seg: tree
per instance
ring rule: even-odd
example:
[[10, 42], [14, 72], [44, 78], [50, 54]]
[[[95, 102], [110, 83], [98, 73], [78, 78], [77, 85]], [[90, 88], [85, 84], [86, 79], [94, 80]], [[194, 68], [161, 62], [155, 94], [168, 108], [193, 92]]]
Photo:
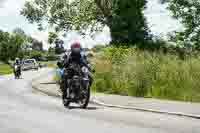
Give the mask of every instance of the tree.
[[43, 43], [42, 42], [35, 39], [33, 39], [32, 45], [32, 49], [40, 51], [43, 51]]
[[49, 32], [48, 39], [48, 43], [51, 44], [55, 41], [57, 37], [58, 37], [56, 33], [52, 32]]
[[22, 35], [18, 33], [11, 34], [7, 32], [0, 31], [0, 60], [4, 61], [6, 64], [11, 59], [13, 59], [18, 56], [22, 49], [22, 45], [23, 45], [25, 40], [23, 35]]
[[25, 33], [23, 29], [17, 27], [17, 29], [16, 27], [13, 31], [13, 33], [24, 34], [25, 36]]
[[33, 58], [39, 61], [42, 59], [43, 55], [44, 54], [40, 51], [36, 50], [32, 50], [31, 52], [30, 50], [30, 54], [29, 58]]
[[162, 2], [168, 2], [169, 7], [168, 5], [169, 10], [173, 13], [173, 17], [174, 17], [181, 21], [184, 26], [184, 31], [182, 32], [178, 32], [176, 33], [177, 39], [175, 40], [179, 40], [179, 37], [184, 43], [185, 46], [186, 44], [187, 46], [188, 42], [195, 48], [200, 50], [200, 44], [199, 46], [200, 38], [200, 1], [198, 0], [162, 0]]
[[19, 34], [11, 34], [10, 40], [9, 43], [10, 46], [9, 51], [11, 53], [10, 58], [13, 59], [18, 56], [21, 51], [22, 51], [22, 47], [24, 44], [26, 40], [23, 35]]
[[48, 50], [47, 57], [46, 56], [47, 60], [52, 61], [56, 60], [57, 56], [56, 58], [55, 52], [55, 48], [50, 47]]
[[17, 28], [14, 29], [12, 33], [13, 34], [17, 34], [23, 37], [24, 41], [24, 42], [28, 41], [28, 37], [25, 32], [22, 28], [17, 27]]
[[32, 23], [36, 22], [41, 26], [44, 20], [48, 22], [57, 31], [65, 30], [66, 31], [70, 30], [74, 30], [78, 31], [83, 34], [87, 33], [90, 28], [91, 34], [102, 29], [102, 25], [103, 26], [107, 25], [110, 29], [113, 43], [135, 43], [140, 42], [148, 38], [148, 32], [145, 17], [144, 19], [143, 11], [145, 7], [146, 0], [77, 0], [73, 1], [69, 0], [61, 0], [57, 1], [53, 0], [36, 0], [32, 1], [26, 1], [23, 9], [20, 13], [23, 15]]
[[0, 31], [0, 60], [6, 62], [7, 64], [10, 56], [9, 47], [10, 47], [9, 44], [10, 34], [7, 32]]

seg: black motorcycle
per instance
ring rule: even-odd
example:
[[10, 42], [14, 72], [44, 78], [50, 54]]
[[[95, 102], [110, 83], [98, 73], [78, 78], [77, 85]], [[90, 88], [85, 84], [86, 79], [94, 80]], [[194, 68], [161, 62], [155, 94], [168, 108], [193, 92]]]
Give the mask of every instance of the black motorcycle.
[[14, 65], [14, 71], [13, 69], [14, 73], [15, 79], [19, 79], [21, 77], [21, 73], [20, 66], [18, 65]]
[[64, 73], [62, 79], [61, 87], [62, 93], [62, 97], [63, 103], [65, 107], [69, 107], [70, 103], [75, 103], [79, 104], [81, 108], [87, 108], [90, 98], [90, 91], [89, 76], [88, 78], [89, 71], [87, 67], [82, 67], [78, 64], [77, 64], [73, 63], [75, 64], [71, 64], [66, 68], [64, 68]]

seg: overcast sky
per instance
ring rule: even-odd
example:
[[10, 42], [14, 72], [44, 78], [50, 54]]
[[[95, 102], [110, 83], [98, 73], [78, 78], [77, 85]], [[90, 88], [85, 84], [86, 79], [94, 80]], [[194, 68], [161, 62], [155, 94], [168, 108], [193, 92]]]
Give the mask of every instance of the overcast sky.
[[[20, 11], [24, 4], [25, 0], [0, 0], [0, 29], [4, 30], [5, 31], [12, 31], [15, 27], [19, 27], [23, 29], [26, 33], [40, 40], [45, 44], [44, 48], [48, 48], [49, 45], [47, 43], [48, 33], [47, 31], [41, 32], [37, 30], [37, 26], [29, 24], [24, 17], [19, 14]], [[145, 16], [147, 17], [148, 24], [151, 30], [155, 35], [166, 36], [167, 33], [181, 28], [181, 25], [175, 20], [170, 17], [170, 13], [166, 10], [165, 5], [163, 5], [159, 4], [158, 0], [148, 0], [147, 8], [145, 12]], [[75, 40], [79, 40], [82, 42], [85, 47], [91, 47], [96, 44], [105, 44], [109, 43], [110, 39], [110, 35], [109, 30], [108, 28], [105, 28], [102, 33], [98, 33], [95, 37], [94, 39], [93, 39], [89, 37], [83, 38], [80, 36], [75, 32], [70, 32], [65, 39], [65, 47], [69, 47], [68, 46], [69, 43]]]

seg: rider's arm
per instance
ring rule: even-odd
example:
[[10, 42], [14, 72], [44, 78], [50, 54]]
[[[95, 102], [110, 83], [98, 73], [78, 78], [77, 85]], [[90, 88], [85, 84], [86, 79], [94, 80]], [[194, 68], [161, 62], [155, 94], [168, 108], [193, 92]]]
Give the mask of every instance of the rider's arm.
[[70, 55], [66, 55], [62, 58], [64, 58], [63, 63], [64, 67], [68, 67], [68, 66], [70, 62]]

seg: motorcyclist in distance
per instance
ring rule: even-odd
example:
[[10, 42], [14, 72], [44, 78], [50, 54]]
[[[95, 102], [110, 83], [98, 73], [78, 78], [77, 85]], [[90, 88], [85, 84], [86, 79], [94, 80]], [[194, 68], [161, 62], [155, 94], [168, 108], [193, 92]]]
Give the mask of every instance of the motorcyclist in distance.
[[[19, 75], [21, 75], [21, 62], [19, 58], [15, 58], [15, 63], [14, 61], [13, 67], [17, 66], [19, 70]], [[15, 74], [16, 72], [15, 68], [14, 67], [13, 70]]]

